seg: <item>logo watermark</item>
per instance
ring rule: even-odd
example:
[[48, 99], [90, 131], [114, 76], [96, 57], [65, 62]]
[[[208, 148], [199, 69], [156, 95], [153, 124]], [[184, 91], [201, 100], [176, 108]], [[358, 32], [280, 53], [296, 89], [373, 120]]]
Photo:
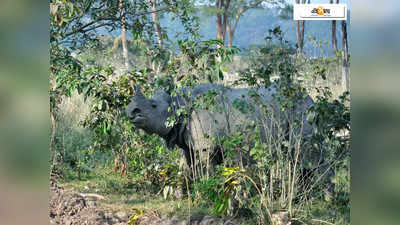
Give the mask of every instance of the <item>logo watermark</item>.
[[346, 20], [347, 18], [347, 5], [345, 4], [294, 4], [293, 16], [294, 20]]

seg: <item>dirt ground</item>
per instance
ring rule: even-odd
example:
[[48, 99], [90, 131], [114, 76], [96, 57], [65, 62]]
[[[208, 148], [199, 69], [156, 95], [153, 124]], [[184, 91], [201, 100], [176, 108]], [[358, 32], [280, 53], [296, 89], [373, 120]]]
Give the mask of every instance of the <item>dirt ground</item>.
[[[111, 209], [102, 209], [105, 207], [98, 207], [103, 196], [96, 195], [92, 195], [85, 193], [79, 193], [72, 190], [68, 190], [59, 185], [55, 181], [51, 181], [50, 186], [50, 191], [49, 214], [50, 224], [65, 225], [116, 225], [129, 224], [130, 219], [134, 216], [132, 212], [115, 212]], [[210, 216], [203, 216], [191, 217], [189, 223], [189, 219], [184, 220], [180, 220], [174, 217], [170, 218], [160, 215], [155, 212], [145, 212], [141, 215], [138, 215], [138, 219], [132, 224], [137, 225], [218, 225], [234, 225], [235, 223], [228, 219], [224, 219], [214, 218]]]

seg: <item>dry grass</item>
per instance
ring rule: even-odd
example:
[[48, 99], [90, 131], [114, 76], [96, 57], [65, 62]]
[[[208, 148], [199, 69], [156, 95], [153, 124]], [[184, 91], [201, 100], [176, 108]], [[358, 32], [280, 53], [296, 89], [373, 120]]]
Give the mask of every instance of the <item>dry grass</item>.
[[72, 95], [71, 97], [66, 97], [64, 96], [60, 105], [59, 106], [62, 117], [62, 120], [64, 120], [70, 128], [78, 129], [82, 129], [81, 125], [80, 127], [79, 124], [80, 120], [81, 121], [89, 114], [90, 110], [91, 101], [89, 97], [85, 103], [83, 95], [79, 94], [75, 91]]

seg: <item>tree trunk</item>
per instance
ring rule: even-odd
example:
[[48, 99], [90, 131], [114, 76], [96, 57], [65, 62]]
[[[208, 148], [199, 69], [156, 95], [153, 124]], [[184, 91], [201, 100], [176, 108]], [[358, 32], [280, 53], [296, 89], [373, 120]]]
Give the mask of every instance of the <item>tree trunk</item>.
[[[304, 42], [304, 38], [305, 22], [304, 20], [298, 21], [300, 20], [296, 21], [296, 27], [297, 45], [297, 53], [298, 55], [302, 54], [303, 50]], [[300, 4], [300, 1], [301, 0], [296, 0], [296, 3], [299, 4]], [[304, 4], [306, 3], [306, 0], [302, 0], [302, 2], [301, 3]], [[307, 2], [310, 3], [310, 1]]]
[[296, 25], [297, 27], [296, 31], [297, 39], [297, 55], [302, 54], [303, 50], [304, 42], [304, 37], [305, 21], [303, 20], [301, 21], [296, 21]]
[[[243, 13], [252, 8], [256, 7], [261, 4], [264, 0], [260, 0], [256, 2], [254, 2], [254, 3], [242, 8], [238, 10], [234, 19], [234, 21], [232, 17], [232, 20], [227, 22], [226, 26], [228, 37], [228, 46], [231, 47], [232, 45], [235, 32], [240, 18]], [[232, 25], [233, 23], [233, 27]], [[228, 4], [229, 6], [229, 3]]]
[[129, 67], [128, 51], [127, 47], [126, 28], [125, 13], [123, 7], [123, 0], [119, 0], [119, 8], [121, 16], [121, 35], [122, 49], [124, 61], [125, 67], [127, 70]]
[[228, 11], [230, 3], [230, 0], [225, 0], [223, 5], [224, 7], [223, 19], [222, 30], [222, 35], [224, 43], [225, 43], [226, 38], [227, 24], [229, 23], [228, 18]]
[[[334, 51], [335, 54], [337, 51], [337, 45], [336, 30], [336, 22], [334, 19], [332, 22], [332, 47]], [[334, 2], [334, 0], [330, 0], [330, 3], [333, 4]], [[336, 4], [337, 3], [338, 5], [339, 1], [340, 0], [337, 0]]]
[[336, 30], [336, 22], [334, 19], [332, 22], [332, 47], [335, 53], [337, 50], [337, 45]]
[[217, 39], [222, 40], [223, 40], [222, 31], [222, 17], [221, 12], [223, 1], [224, 0], [217, 0], [216, 3], [217, 13], [216, 15], [217, 19], [216, 23], [217, 21]]
[[303, 20], [302, 22], [301, 20], [300, 35], [300, 53], [302, 53], [304, 45], [304, 41], [305, 25], [305, 20]]
[[228, 47], [232, 47], [232, 45], [234, 34], [234, 30], [231, 29], [231, 26], [229, 21], [227, 24], [228, 43]]
[[156, 35], [159, 47], [161, 48], [163, 44], [162, 36], [161, 32], [161, 28], [158, 14], [157, 9], [157, 0], [151, 0], [151, 10], [153, 11], [152, 16], [153, 21], [154, 25], [154, 28]]
[[217, 39], [222, 40], [225, 45], [226, 36], [227, 26], [228, 22], [229, 24], [228, 11], [230, 3], [230, 0], [217, 0], [216, 4], [217, 14]]
[[342, 88], [344, 92], [349, 90], [349, 59], [348, 50], [347, 31], [347, 23], [344, 19], [344, 21], [342, 21], [342, 44], [343, 48], [342, 53]]

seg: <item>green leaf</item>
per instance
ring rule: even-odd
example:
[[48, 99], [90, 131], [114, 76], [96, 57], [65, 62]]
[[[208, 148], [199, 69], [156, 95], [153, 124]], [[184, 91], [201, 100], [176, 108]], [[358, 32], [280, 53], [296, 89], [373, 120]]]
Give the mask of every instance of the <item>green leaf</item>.
[[221, 80], [224, 80], [224, 76], [222, 70], [219, 69], [218, 71], [218, 75]]

